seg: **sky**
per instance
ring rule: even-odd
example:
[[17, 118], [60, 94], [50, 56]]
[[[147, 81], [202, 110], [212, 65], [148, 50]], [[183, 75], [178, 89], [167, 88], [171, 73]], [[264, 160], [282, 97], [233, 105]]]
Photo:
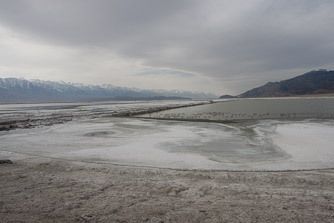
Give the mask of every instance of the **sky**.
[[236, 95], [270, 81], [277, 81], [290, 78], [317, 69], [334, 69], [334, 0], [328, 0], [167, 0], [10, 0], [0, 0], [0, 78], [12, 77], [81, 83], [86, 84], [111, 84], [117, 86], [147, 89], [186, 90], [211, 93], [218, 95], [229, 94]]

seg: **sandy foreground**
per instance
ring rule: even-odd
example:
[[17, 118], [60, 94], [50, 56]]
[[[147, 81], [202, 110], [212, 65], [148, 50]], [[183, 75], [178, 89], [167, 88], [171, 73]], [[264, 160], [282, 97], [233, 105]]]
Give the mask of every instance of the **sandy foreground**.
[[183, 171], [149, 168], [139, 168], [79, 162], [74, 162], [30, 156], [16, 161], [12, 164], [0, 164], [0, 216], [1, 222], [334, 222], [334, 170], [290, 172], [223, 172]]

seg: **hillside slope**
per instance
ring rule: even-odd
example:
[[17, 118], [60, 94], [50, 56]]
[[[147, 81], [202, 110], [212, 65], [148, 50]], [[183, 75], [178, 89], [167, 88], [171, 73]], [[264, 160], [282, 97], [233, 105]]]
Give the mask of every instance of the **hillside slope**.
[[244, 93], [237, 96], [246, 98], [251, 97], [276, 97], [293, 96], [304, 95], [321, 94], [334, 93], [334, 71], [320, 70], [312, 71], [296, 77], [278, 82], [269, 82], [261, 87], [255, 88]]

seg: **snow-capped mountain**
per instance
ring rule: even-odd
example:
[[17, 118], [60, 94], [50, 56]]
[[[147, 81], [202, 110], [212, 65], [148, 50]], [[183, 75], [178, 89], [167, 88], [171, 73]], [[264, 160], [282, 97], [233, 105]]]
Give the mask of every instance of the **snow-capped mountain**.
[[0, 103], [11, 103], [34, 102], [68, 102], [83, 101], [106, 100], [114, 100], [159, 99], [191, 98], [215, 98], [216, 95], [204, 93], [184, 91], [150, 90], [145, 90], [129, 88], [119, 87], [111, 85], [86, 85], [74, 83], [57, 82], [37, 80], [29, 80], [14, 78], [0, 78]]

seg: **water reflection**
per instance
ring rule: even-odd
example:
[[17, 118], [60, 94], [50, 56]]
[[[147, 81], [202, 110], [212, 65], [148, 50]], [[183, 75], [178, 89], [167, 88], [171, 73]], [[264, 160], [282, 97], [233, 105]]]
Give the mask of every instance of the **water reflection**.
[[142, 115], [141, 117], [164, 119], [189, 120], [202, 120], [225, 121], [250, 120], [269, 119], [307, 119], [311, 118], [324, 119], [334, 119], [334, 98], [328, 98], [286, 98], [264, 99], [242, 99], [219, 102], [217, 103], [185, 108], [174, 109], [148, 114]]

